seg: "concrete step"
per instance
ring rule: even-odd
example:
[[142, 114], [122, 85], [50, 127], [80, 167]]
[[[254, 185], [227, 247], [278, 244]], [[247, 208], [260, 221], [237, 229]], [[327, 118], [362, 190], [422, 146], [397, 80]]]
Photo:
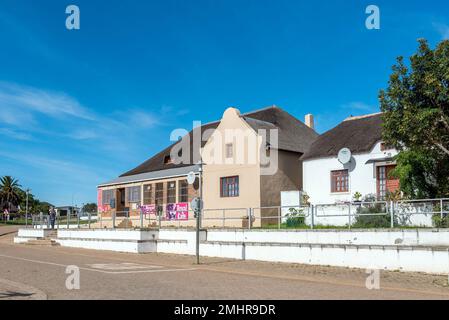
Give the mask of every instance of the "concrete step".
[[121, 221], [117, 226], [118, 229], [129, 229], [133, 228], [133, 224], [131, 220], [127, 219], [125, 219]]
[[24, 244], [28, 245], [45, 246], [59, 246], [59, 245], [55, 240], [49, 239], [39, 239], [35, 240], [30, 240]]

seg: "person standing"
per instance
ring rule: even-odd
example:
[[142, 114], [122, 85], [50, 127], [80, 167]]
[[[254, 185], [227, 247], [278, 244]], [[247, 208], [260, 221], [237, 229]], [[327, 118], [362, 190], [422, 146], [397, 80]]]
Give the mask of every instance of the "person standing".
[[3, 214], [3, 219], [5, 223], [6, 224], [8, 220], [8, 218], [9, 212], [7, 208], [5, 208]]
[[56, 212], [54, 208], [55, 207], [50, 207], [49, 213], [49, 217], [52, 231], [54, 229], [56, 218]]

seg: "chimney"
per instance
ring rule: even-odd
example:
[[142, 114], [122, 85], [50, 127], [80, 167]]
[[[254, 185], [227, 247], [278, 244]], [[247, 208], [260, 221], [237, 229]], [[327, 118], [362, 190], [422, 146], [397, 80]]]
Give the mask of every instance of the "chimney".
[[305, 124], [310, 128], [314, 130], [315, 130], [314, 119], [313, 115], [311, 114], [307, 114], [305, 117]]

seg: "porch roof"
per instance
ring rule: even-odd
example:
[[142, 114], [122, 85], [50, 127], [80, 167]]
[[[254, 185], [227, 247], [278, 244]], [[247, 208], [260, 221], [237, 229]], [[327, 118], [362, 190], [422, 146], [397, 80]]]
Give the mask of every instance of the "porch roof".
[[382, 158], [377, 158], [368, 160], [365, 164], [379, 163], [383, 162], [388, 163], [395, 163], [395, 159], [392, 157], [386, 157]]
[[179, 167], [163, 170], [150, 172], [139, 174], [127, 176], [119, 177], [111, 181], [100, 184], [98, 187], [103, 187], [123, 184], [128, 183], [132, 183], [141, 182], [166, 178], [172, 178], [186, 175], [190, 172], [195, 172], [195, 173], [199, 172], [199, 165], [193, 165], [191, 166], [187, 166]]

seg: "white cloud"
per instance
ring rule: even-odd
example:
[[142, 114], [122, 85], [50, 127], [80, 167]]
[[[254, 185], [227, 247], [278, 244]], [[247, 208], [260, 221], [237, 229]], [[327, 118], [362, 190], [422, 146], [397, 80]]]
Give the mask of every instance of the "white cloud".
[[127, 116], [122, 118], [124, 118], [130, 125], [136, 125], [140, 127], [147, 128], [155, 127], [156, 126], [160, 124], [160, 120], [159, 117], [154, 114], [150, 112], [146, 112], [142, 110], [133, 110], [128, 112], [127, 111]]
[[35, 112], [43, 114], [47, 116], [58, 118], [68, 116], [88, 120], [94, 120], [93, 115], [75, 99], [65, 94], [66, 93], [53, 92], [25, 86], [21, 86], [5, 82], [0, 82], [0, 108], [12, 110], [18, 113], [27, 112], [29, 117], [31, 112]]
[[20, 112], [15, 108], [10, 106], [4, 105], [3, 106], [0, 101], [0, 123], [20, 127], [24, 126], [27, 127], [33, 127], [36, 123], [32, 114], [28, 112]]
[[375, 106], [370, 105], [363, 102], [351, 102], [343, 105], [342, 108], [356, 111], [360, 111], [370, 113], [378, 112], [379, 110], [379, 108]]
[[[80, 141], [95, 140], [100, 141], [103, 148], [108, 148], [108, 144], [115, 145], [122, 143], [126, 145], [125, 138], [139, 134], [143, 130], [164, 124], [163, 118], [172, 114], [172, 108], [162, 107], [156, 112], [145, 110], [141, 108], [122, 108], [118, 111], [113, 111], [108, 114], [99, 114], [82, 105], [78, 100], [65, 93], [52, 91], [0, 81], [0, 123], [4, 128], [2, 134], [21, 140], [25, 140], [25, 132], [30, 137], [36, 134], [41, 134], [51, 137], [67, 138]], [[20, 135], [14, 135], [18, 130], [23, 133]]]
[[84, 183], [90, 180], [102, 180], [98, 173], [101, 168], [95, 169], [77, 163], [64, 160], [49, 156], [36, 155], [28, 153], [21, 153], [12, 151], [4, 152], [0, 152], [0, 157], [9, 159], [35, 168], [41, 171], [40, 173], [44, 175], [50, 173], [55, 177], [70, 177], [70, 179], [80, 183]]
[[68, 135], [69, 138], [76, 140], [85, 140], [94, 139], [98, 137], [98, 134], [94, 131], [86, 128], [84, 129], [78, 129]]
[[441, 36], [443, 40], [448, 40], [449, 38], [449, 25], [440, 23], [433, 23], [433, 25], [436, 30]]
[[6, 136], [12, 138], [19, 140], [22, 140], [29, 141], [33, 140], [32, 136], [29, 134], [17, 131], [12, 129], [6, 128], [0, 128], [0, 135]]

